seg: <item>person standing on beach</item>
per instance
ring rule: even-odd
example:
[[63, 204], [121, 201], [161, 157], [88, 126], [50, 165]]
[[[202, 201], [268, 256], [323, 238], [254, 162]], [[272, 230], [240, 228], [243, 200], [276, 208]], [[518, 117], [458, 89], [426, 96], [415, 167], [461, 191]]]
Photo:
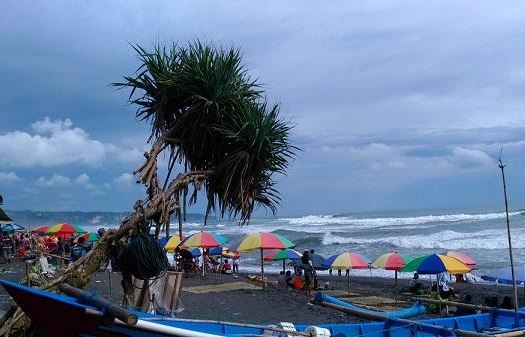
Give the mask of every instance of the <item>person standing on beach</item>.
[[5, 263], [11, 263], [11, 251], [13, 248], [13, 241], [8, 233], [3, 233], [2, 242], [2, 246], [3, 256]]
[[80, 237], [71, 249], [70, 261], [73, 262], [77, 261], [81, 257], [86, 255], [88, 250], [84, 245], [85, 239], [84, 237]]
[[314, 272], [313, 265], [308, 251], [304, 251], [304, 252], [301, 258], [302, 266], [304, 270], [304, 289], [307, 297], [311, 297], [311, 291], [312, 283]]

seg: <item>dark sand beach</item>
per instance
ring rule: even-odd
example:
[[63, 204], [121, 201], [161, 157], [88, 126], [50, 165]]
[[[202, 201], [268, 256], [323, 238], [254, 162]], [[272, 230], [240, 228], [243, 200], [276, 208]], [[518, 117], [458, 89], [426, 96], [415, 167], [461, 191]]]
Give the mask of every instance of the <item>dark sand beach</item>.
[[[306, 296], [301, 292], [271, 287], [263, 291], [258, 283], [248, 280], [247, 275], [243, 274], [236, 278], [230, 275], [210, 274], [205, 277], [193, 276], [184, 278], [181, 298], [183, 309], [177, 316], [182, 318], [205, 319], [257, 323], [273, 323], [283, 321], [312, 324], [359, 321], [359, 319], [316, 305], [310, 304]], [[350, 295], [347, 291], [347, 277], [331, 276], [333, 277], [321, 277], [321, 286], [328, 280], [331, 293], [350, 301], [388, 310], [398, 307], [406, 307], [411, 305], [411, 297], [400, 294], [400, 303], [395, 304], [394, 279], [375, 277], [350, 277]], [[507, 286], [498, 286], [479, 284], [462, 284], [453, 285], [462, 297], [468, 293], [472, 295], [474, 304], [482, 304], [485, 297], [498, 296], [500, 303], [504, 296], [512, 296], [512, 288]], [[113, 273], [111, 280], [111, 294], [109, 284], [109, 273], [100, 271], [93, 278], [88, 288], [119, 304], [122, 297], [119, 273]], [[1, 278], [17, 282], [24, 276], [24, 263], [14, 263], [0, 266], [6, 270], [0, 276]], [[0, 294], [0, 310], [5, 311], [13, 302], [2, 288]], [[400, 279], [400, 289], [407, 288], [408, 279]], [[520, 287], [519, 292], [520, 303], [525, 303], [524, 291]], [[277, 275], [269, 275], [271, 279]], [[427, 285], [429, 280], [423, 280]]]

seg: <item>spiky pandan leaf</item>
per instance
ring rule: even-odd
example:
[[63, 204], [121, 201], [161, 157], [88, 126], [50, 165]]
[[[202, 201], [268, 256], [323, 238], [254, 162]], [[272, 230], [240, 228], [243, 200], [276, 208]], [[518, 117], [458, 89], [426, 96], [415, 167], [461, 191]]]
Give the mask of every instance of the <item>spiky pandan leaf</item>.
[[215, 170], [214, 176], [206, 185], [208, 201], [213, 209], [218, 208], [221, 214], [240, 215], [242, 220], [249, 219], [256, 203], [269, 207], [273, 212], [280, 198], [272, 178], [273, 173], [284, 173], [297, 148], [290, 145], [289, 135], [291, 127], [279, 117], [278, 105], [269, 107], [257, 82], [251, 79], [244, 68], [239, 50], [217, 48], [211, 45], [195, 41], [183, 46], [174, 44], [169, 48], [157, 46], [150, 53], [138, 45], [134, 47], [142, 64], [135, 76], [124, 77], [125, 82], [113, 84], [121, 88], [131, 88], [130, 101], [138, 106], [136, 118], [151, 121], [151, 137], [155, 139], [169, 132], [169, 144], [172, 155], [183, 163], [186, 170]]

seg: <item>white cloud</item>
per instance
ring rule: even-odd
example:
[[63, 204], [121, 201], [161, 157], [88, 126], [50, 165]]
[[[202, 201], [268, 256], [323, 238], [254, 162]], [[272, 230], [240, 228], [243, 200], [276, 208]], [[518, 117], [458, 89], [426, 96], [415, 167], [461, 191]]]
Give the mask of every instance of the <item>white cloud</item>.
[[131, 186], [134, 184], [135, 184], [135, 176], [129, 173], [124, 173], [114, 179], [114, 181], [117, 185], [126, 186], [126, 187]]
[[458, 147], [453, 150], [451, 155], [447, 158], [450, 163], [459, 168], [469, 169], [474, 168], [495, 167], [495, 163], [493, 159], [485, 153], [478, 150], [474, 150]]
[[77, 177], [74, 181], [76, 184], [83, 185], [89, 185], [90, 183], [90, 177], [85, 173], [83, 173]]
[[5, 184], [16, 183], [22, 181], [22, 180], [16, 173], [11, 171], [7, 172], [1, 172], [0, 170], [0, 185]]
[[39, 186], [40, 187], [60, 187], [69, 186], [71, 183], [71, 179], [65, 176], [58, 174], [55, 173], [49, 178], [48, 179], [42, 176], [37, 179], [35, 183], [35, 185]]
[[31, 124], [33, 134], [21, 131], [13, 131], [0, 135], [0, 158], [4, 159], [0, 162], [0, 166], [15, 167], [57, 167], [70, 164], [84, 164], [94, 166], [101, 165], [103, 160], [118, 160], [124, 162], [136, 162], [140, 160], [141, 151], [136, 148], [122, 148], [110, 143], [105, 143], [92, 138], [86, 131], [78, 127], [73, 127], [72, 121], [68, 119], [62, 120], [53, 120], [46, 118]]

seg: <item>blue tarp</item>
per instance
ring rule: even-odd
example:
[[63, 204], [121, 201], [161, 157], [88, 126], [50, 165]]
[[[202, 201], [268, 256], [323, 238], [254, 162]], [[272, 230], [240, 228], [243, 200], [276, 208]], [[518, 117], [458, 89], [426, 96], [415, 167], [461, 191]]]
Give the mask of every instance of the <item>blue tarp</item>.
[[[486, 275], [481, 276], [482, 279], [488, 281], [512, 285], [512, 276], [510, 267], [505, 268], [498, 269], [490, 272]], [[515, 266], [514, 271], [515, 269], [515, 278], [518, 285], [525, 282], [525, 266]]]

